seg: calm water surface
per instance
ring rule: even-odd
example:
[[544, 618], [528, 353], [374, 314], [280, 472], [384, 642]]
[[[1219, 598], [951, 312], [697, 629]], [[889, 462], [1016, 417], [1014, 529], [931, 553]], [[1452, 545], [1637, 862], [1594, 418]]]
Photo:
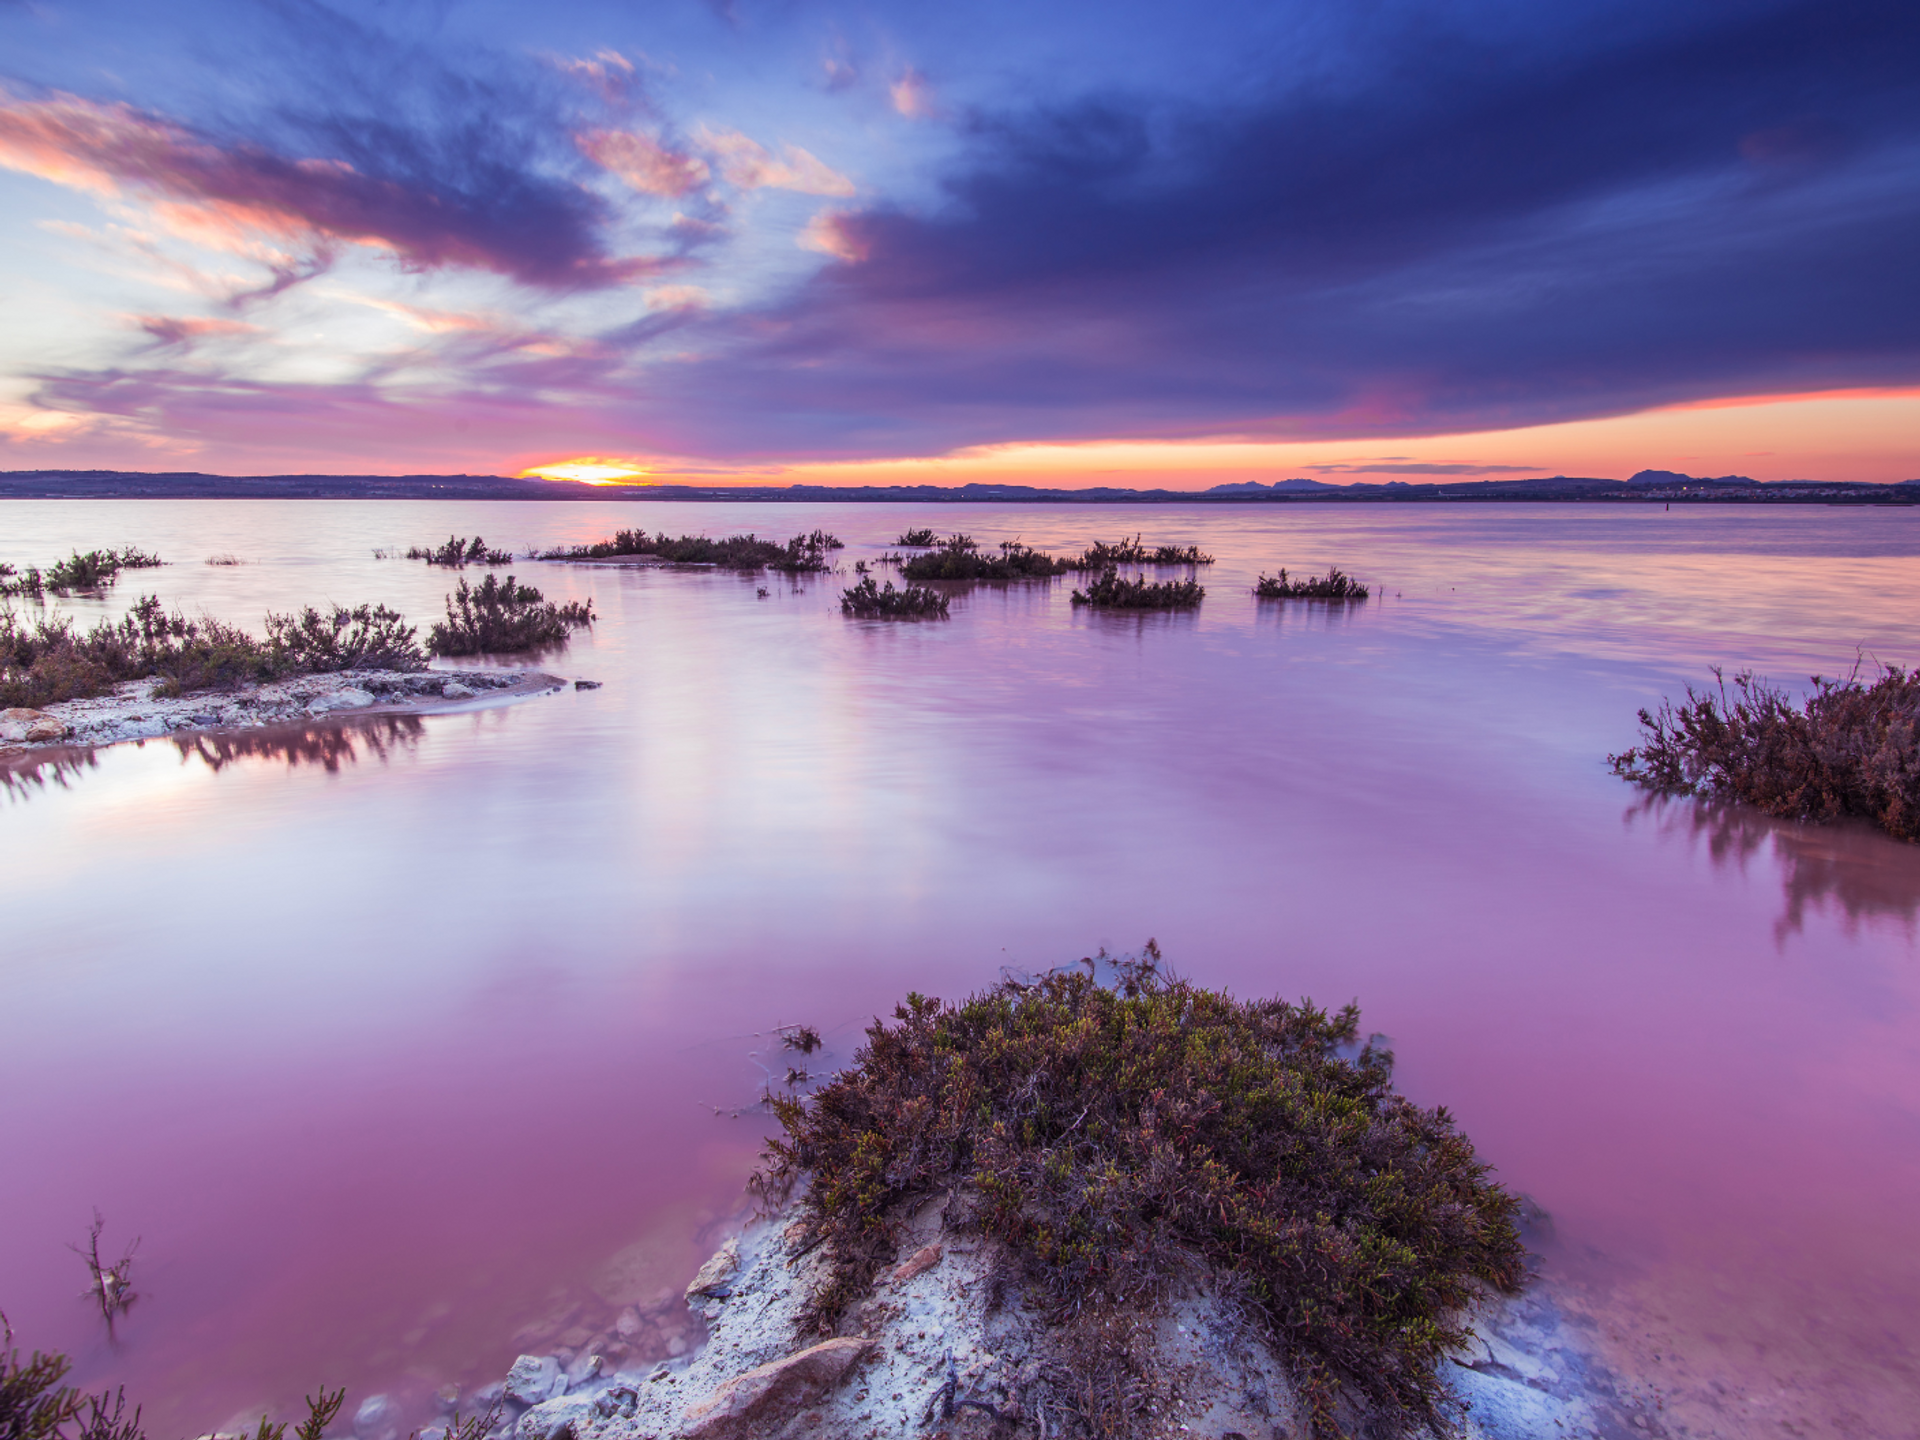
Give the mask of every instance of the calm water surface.
[[[1063, 549], [1133, 528], [1217, 554], [1197, 617], [1077, 614], [1064, 584], [971, 592], [943, 625], [847, 622], [836, 608], [845, 581], [521, 564], [552, 597], [591, 597], [602, 619], [548, 667], [604, 683], [503, 709], [313, 731], [244, 749], [152, 742], [13, 777], [0, 806], [5, 948], [0, 953], [0, 1299], [26, 1344], [72, 1350], [83, 1383], [124, 1382], [165, 1436], [288, 1405], [321, 1381], [400, 1394], [419, 1417], [434, 1386], [492, 1380], [524, 1345], [581, 1344], [629, 1303], [648, 1313], [634, 1359], [688, 1342], [662, 1300], [735, 1213], [766, 1122], [752, 1105], [782, 1058], [771, 1028], [810, 1021], [844, 1064], [865, 1024], [911, 988], [955, 998], [998, 977], [1157, 937], [1179, 971], [1242, 993], [1360, 1002], [1416, 1099], [1450, 1106], [1503, 1177], [1553, 1213], [1541, 1264], [1611, 1357], [1691, 1435], [1913, 1436], [1920, 1405], [1919, 847], [1689, 804], [1650, 804], [1605, 771], [1603, 755], [1633, 742], [1635, 710], [1724, 664], [1798, 681], [1869, 657], [1920, 660], [1920, 513], [1427, 506], [1387, 509], [9, 502], [0, 513], [0, 560], [43, 564], [72, 547], [131, 541], [176, 562], [67, 609], [88, 620], [148, 591], [243, 624], [308, 601], [384, 601], [425, 622], [451, 577], [371, 552], [461, 532], [520, 547], [600, 538], [619, 525], [784, 535], [824, 524], [848, 539], [847, 566], [917, 523]], [[139, 1303], [109, 1345], [83, 1303], [73, 1254], [97, 1206], [111, 1246], [139, 1235]], [[1246, 587], [1274, 566], [1348, 569], [1383, 584], [1383, 598], [1348, 611], [1255, 605]]]

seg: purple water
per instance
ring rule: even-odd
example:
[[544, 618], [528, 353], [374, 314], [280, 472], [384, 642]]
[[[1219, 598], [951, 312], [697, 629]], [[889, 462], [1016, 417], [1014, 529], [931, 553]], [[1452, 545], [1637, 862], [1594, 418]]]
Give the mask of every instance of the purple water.
[[[416, 722], [318, 727], [298, 744], [229, 752], [156, 741], [13, 777], [0, 811], [5, 947], [0, 962], [0, 1300], [25, 1344], [71, 1350], [83, 1384], [125, 1383], [164, 1437], [291, 1405], [321, 1382], [399, 1394], [418, 1419], [434, 1386], [492, 1380], [525, 1345], [577, 1344], [630, 1304], [648, 1317], [633, 1358], [687, 1342], [668, 1297], [735, 1213], [767, 1121], [751, 1107], [783, 1056], [772, 1027], [810, 1021], [844, 1064], [863, 1025], [911, 989], [955, 998], [998, 977], [1157, 937], [1180, 972], [1245, 993], [1362, 1002], [1364, 1027], [1391, 1035], [1407, 1092], [1450, 1107], [1503, 1177], [1553, 1213], [1545, 1273], [1677, 1429], [1711, 1435], [1912, 1436], [1920, 1399], [1920, 1033], [1915, 1023], [1920, 851], [1859, 828], [1809, 829], [1695, 804], [1649, 804], [1602, 763], [1635, 738], [1634, 712], [1722, 664], [1798, 681], [1870, 658], [1920, 659], [1920, 513], [1812, 509], [983, 507], [9, 502], [0, 560], [42, 564], [76, 546], [134, 542], [177, 562], [65, 607], [86, 620], [147, 591], [257, 628], [264, 610], [375, 599], [430, 620], [452, 577], [371, 551], [463, 533], [518, 547], [599, 538], [620, 525], [783, 536], [823, 524], [848, 539], [847, 567], [917, 524], [1065, 549], [1132, 530], [1215, 553], [1199, 615], [1115, 617], [1073, 610], [1065, 584], [972, 591], [942, 624], [847, 622], [836, 607], [847, 574], [801, 583], [704, 573], [518, 565], [552, 597], [592, 597], [602, 620], [549, 667], [604, 687]], [[110, 1249], [138, 1234], [137, 1304], [108, 1344], [71, 1252], [98, 1206]], [[1337, 564], [1383, 585], [1383, 598], [1349, 610], [1255, 605], [1252, 578]]]

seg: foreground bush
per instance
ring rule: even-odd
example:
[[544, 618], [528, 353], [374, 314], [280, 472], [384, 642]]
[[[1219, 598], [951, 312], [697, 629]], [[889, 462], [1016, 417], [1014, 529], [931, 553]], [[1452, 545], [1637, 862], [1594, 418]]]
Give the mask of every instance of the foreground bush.
[[1104, 608], [1155, 609], [1183, 609], [1198, 607], [1205, 593], [1205, 589], [1193, 580], [1174, 582], [1150, 582], [1141, 577], [1123, 581], [1112, 568], [1105, 570], [1084, 592], [1077, 589], [1071, 595], [1072, 604]]
[[452, 656], [525, 651], [565, 642], [572, 629], [593, 624], [591, 601], [562, 604], [546, 601], [536, 587], [518, 584], [510, 573], [503, 584], [498, 576], [490, 573], [478, 587], [471, 587], [464, 578], [459, 581], [455, 592], [447, 597], [447, 619], [431, 626], [426, 647], [433, 655]]
[[865, 618], [901, 618], [948, 617], [949, 597], [926, 587], [910, 585], [897, 590], [890, 581], [880, 588], [870, 575], [840, 595], [843, 614]]
[[1615, 774], [1663, 793], [1699, 795], [1747, 803], [1775, 816], [1826, 822], [1850, 816], [1868, 818], [1899, 839], [1920, 841], [1920, 676], [1889, 665], [1871, 685], [1854, 675], [1837, 682], [1813, 676], [1814, 691], [1798, 706], [1778, 688], [1745, 672], [1735, 675], [1731, 690], [1716, 668], [1717, 692], [1697, 693], [1689, 686], [1684, 704], [1663, 703], [1657, 712], [1638, 712], [1646, 737], [1641, 745], [1608, 758]]
[[1306, 577], [1293, 581], [1283, 567], [1276, 578], [1262, 574], [1253, 590], [1255, 596], [1262, 599], [1277, 599], [1296, 598], [1330, 600], [1366, 600], [1369, 595], [1369, 589], [1335, 567], [1324, 577]]
[[102, 621], [82, 634], [65, 615], [25, 622], [10, 610], [0, 610], [0, 707], [40, 708], [56, 702], [104, 694], [123, 681], [161, 677], [155, 693], [169, 697], [204, 689], [228, 689], [299, 674], [359, 668], [424, 669], [425, 658], [401, 616], [379, 606], [334, 607], [326, 615], [309, 606], [297, 616], [266, 616], [267, 640], [209, 617], [193, 620], [165, 610], [157, 596], [145, 596], [118, 622]]
[[1005, 1243], [1057, 1317], [1133, 1313], [1188, 1277], [1195, 1256], [1235, 1283], [1289, 1367], [1318, 1435], [1338, 1434], [1359, 1414], [1367, 1435], [1407, 1435], [1442, 1425], [1450, 1402], [1435, 1367], [1468, 1334], [1463, 1311], [1487, 1288], [1516, 1290], [1524, 1272], [1515, 1198], [1495, 1184], [1445, 1111], [1418, 1108], [1391, 1089], [1391, 1056], [1367, 1046], [1350, 1062], [1338, 1054], [1357, 1040], [1357, 1007], [1331, 1015], [1306, 1004], [1240, 1000], [1159, 975], [1152, 943], [1143, 962], [1124, 965], [1113, 989], [1080, 972], [1000, 985], [957, 1006], [910, 994], [891, 1026], [876, 1020], [852, 1066], [810, 1097], [772, 1099], [784, 1135], [769, 1142], [757, 1188], [775, 1202], [806, 1176], [800, 1244], [827, 1243], [832, 1277], [811, 1301], [818, 1328], [826, 1334], [890, 1259], [902, 1214], [920, 1197], [957, 1195], [968, 1227]]
[[981, 551], [970, 537], [957, 534], [932, 551], [906, 560], [901, 567], [902, 577], [911, 581], [941, 580], [1002, 582], [1051, 578], [1074, 569], [1073, 565], [1013, 541], [1000, 543], [997, 554]]
[[514, 558], [511, 551], [504, 551], [487, 547], [482, 537], [476, 535], [470, 540], [452, 536], [442, 545], [437, 547], [412, 547], [406, 553], [406, 558], [423, 560], [432, 565], [451, 567], [463, 567], [468, 564], [483, 563], [490, 566], [512, 564]]

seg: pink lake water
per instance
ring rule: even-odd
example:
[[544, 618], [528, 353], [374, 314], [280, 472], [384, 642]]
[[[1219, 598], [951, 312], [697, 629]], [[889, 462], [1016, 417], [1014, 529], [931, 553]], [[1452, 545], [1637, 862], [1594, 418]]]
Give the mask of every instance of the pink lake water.
[[[1552, 1212], [1541, 1272], [1675, 1435], [1879, 1437], [1920, 1435], [1920, 850], [1859, 828], [1813, 829], [1691, 803], [1649, 803], [1603, 764], [1635, 738], [1634, 712], [1725, 665], [1797, 681], [1869, 658], [1920, 661], [1920, 511], [1576, 507], [1071, 507], [9, 501], [0, 512], [0, 561], [43, 564], [75, 547], [134, 542], [175, 562], [65, 607], [87, 622], [147, 591], [242, 624], [311, 601], [385, 601], [425, 624], [452, 577], [372, 552], [460, 533], [519, 548], [599, 538], [622, 526], [785, 535], [823, 525], [846, 538], [845, 567], [917, 524], [1066, 550], [1132, 530], [1215, 553], [1198, 615], [1116, 617], [1073, 610], [1068, 583], [970, 592], [944, 624], [849, 622], [836, 609], [847, 574], [804, 581], [529, 563], [516, 568], [556, 598], [592, 598], [601, 621], [546, 666], [603, 687], [418, 721], [334, 725], [247, 749], [150, 742], [12, 776], [0, 804], [0, 1299], [23, 1344], [72, 1352], [82, 1384], [125, 1384], [163, 1437], [292, 1406], [319, 1383], [394, 1394], [421, 1420], [434, 1387], [496, 1380], [519, 1349], [579, 1343], [623, 1306], [658, 1307], [742, 1207], [781, 1023], [815, 1024], [837, 1064], [908, 989], [947, 996], [1155, 936], [1179, 972], [1240, 992], [1363, 1005], [1363, 1026], [1392, 1036], [1404, 1090], [1452, 1110], [1503, 1178]], [[108, 1342], [71, 1251], [98, 1207], [111, 1250], [138, 1235], [137, 1304]], [[1339, 565], [1383, 587], [1357, 608], [1256, 605], [1254, 575]], [[632, 1358], [685, 1341], [667, 1304]]]

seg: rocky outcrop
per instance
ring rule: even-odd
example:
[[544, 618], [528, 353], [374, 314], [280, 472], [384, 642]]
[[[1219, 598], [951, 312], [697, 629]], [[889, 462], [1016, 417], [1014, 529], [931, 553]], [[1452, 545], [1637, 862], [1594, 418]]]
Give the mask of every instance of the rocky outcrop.
[[124, 683], [107, 695], [62, 702], [42, 710], [10, 709], [0, 713], [0, 745], [25, 747], [62, 744], [99, 745], [191, 732], [248, 730], [342, 715], [428, 713], [480, 700], [500, 701], [558, 690], [567, 682], [539, 671], [361, 671], [309, 675], [224, 691], [204, 691], [177, 697], [159, 696], [160, 681], [153, 679]]

